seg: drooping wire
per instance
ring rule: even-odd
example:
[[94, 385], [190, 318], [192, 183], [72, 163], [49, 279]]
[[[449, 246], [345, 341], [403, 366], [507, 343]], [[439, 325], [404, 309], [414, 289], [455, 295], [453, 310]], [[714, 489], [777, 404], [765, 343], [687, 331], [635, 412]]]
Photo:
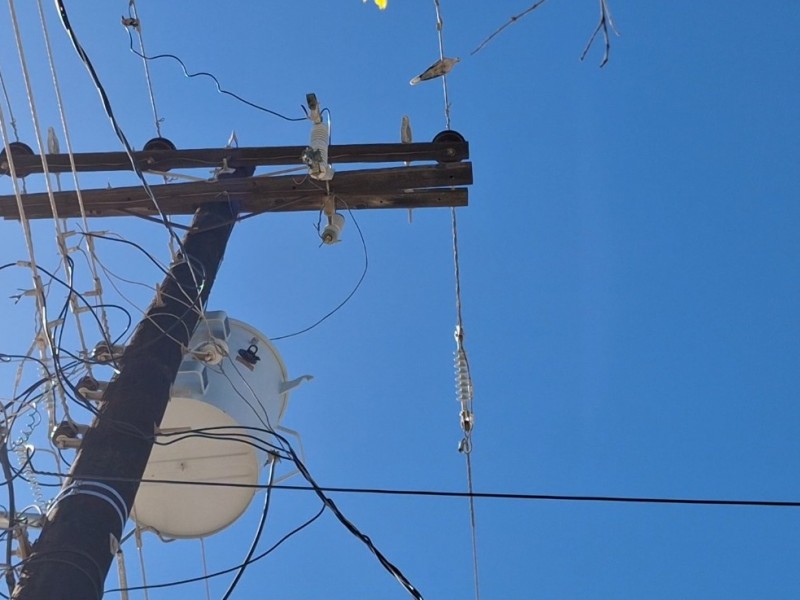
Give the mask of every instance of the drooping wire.
[[129, 36], [130, 44], [130, 51], [145, 61], [151, 61], [166, 58], [176, 61], [180, 66], [186, 78], [192, 78], [201, 76], [210, 78], [214, 83], [218, 93], [229, 96], [242, 103], [255, 109], [272, 115], [290, 122], [300, 122], [308, 120], [306, 116], [293, 118], [250, 101], [234, 93], [222, 88], [220, 83], [216, 76], [211, 73], [202, 71], [193, 73], [189, 72], [185, 64], [178, 56], [167, 53], [158, 54], [153, 56], [148, 56], [134, 48], [134, 40], [129, 28], [126, 27]]
[[[234, 572], [240, 569], [244, 563], [237, 566], [207, 574], [200, 577], [189, 578], [161, 584], [153, 584], [124, 588], [108, 589], [103, 593], [110, 593], [165, 588], [178, 586], [207, 580]], [[312, 524], [321, 517], [327, 507], [324, 504], [317, 513], [303, 523], [286, 534], [268, 549], [264, 552], [251, 558], [246, 564], [252, 564], [266, 557], [280, 546], [286, 541], [301, 531]]]
[[228, 600], [236, 587], [255, 552], [259, 542], [265, 526], [269, 510], [272, 493], [272, 486], [275, 468], [277, 460], [273, 456], [270, 460], [270, 467], [267, 482], [267, 490], [265, 496], [264, 505], [254, 538], [245, 559], [242, 563], [233, 580], [230, 584], [222, 600]]
[[345, 202], [345, 206], [358, 232], [364, 255], [364, 265], [360, 277], [348, 295], [335, 307], [315, 322], [308, 326], [292, 333], [269, 338], [273, 341], [276, 341], [297, 336], [312, 330], [332, 316], [346, 305], [358, 291], [363, 283], [367, 274], [369, 267], [369, 258], [367, 246], [364, 235], [360, 227], [358, 222], [349, 206]]
[[[16, 507], [12, 471], [8, 455], [8, 446], [7, 439], [3, 439], [0, 445], [0, 463], [6, 482], [8, 489], [8, 503], [9, 535], [6, 536], [6, 566], [11, 564], [13, 540], [12, 533], [16, 525]], [[6, 570], [5, 577], [8, 587], [9, 593], [13, 593], [15, 582], [14, 570], [10, 568]]]
[[[181, 439], [197, 436], [206, 437], [210, 432], [223, 430], [218, 438], [247, 444], [262, 450], [261, 446], [240, 436], [231, 436], [230, 429], [257, 431], [274, 437], [280, 442], [289, 459], [293, 462], [298, 471], [314, 490], [317, 496], [347, 530], [365, 545], [387, 572], [391, 574], [406, 590], [415, 600], [422, 600], [422, 596], [400, 569], [391, 562], [375, 545], [372, 540], [344, 515], [333, 500], [324, 493], [292, 446], [290, 441], [270, 427], [262, 428], [241, 426], [235, 427], [225, 426], [193, 429], [189, 432], [181, 432], [174, 434], [159, 434], [166, 437], [177, 436]], [[148, 478], [148, 482], [154, 482]]]

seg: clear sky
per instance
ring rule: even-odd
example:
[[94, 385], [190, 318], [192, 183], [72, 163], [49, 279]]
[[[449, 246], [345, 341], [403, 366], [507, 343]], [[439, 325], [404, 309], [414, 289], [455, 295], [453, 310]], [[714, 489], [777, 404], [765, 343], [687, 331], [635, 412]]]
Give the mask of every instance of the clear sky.
[[[608, 0], [620, 37], [613, 37], [610, 61], [601, 70], [602, 38], [581, 63], [578, 58], [599, 17], [599, 2], [552, 0], [511, 26], [473, 57], [469, 52], [529, 1], [442, 0], [445, 54], [463, 58], [448, 77], [453, 127], [469, 140], [475, 176], [468, 207], [458, 211], [464, 327], [475, 389], [474, 480], [477, 492], [775, 500], [799, 500], [800, 266], [798, 3], [689, 1], [639, 3]], [[310, 373], [316, 378], [293, 393], [284, 424], [301, 432], [308, 468], [321, 485], [460, 491], [467, 483], [453, 380], [455, 301], [450, 211], [433, 210], [373, 211], [349, 215], [340, 245], [319, 247], [315, 213], [267, 214], [237, 224], [209, 305], [276, 337], [307, 327], [340, 303], [358, 281], [366, 260], [354, 219], [364, 234], [369, 265], [362, 287], [337, 314], [305, 334], [276, 342], [292, 376]], [[480, 590], [482, 599], [786, 599], [800, 596], [800, 508], [678, 506], [478, 499], [476, 505]], [[219, 3], [137, 1], [147, 51], [179, 55], [191, 71], [212, 71], [226, 88], [256, 103], [296, 118], [307, 92], [314, 92], [333, 115], [333, 143], [399, 142], [401, 116], [409, 114], [415, 141], [428, 141], [445, 126], [441, 82], [407, 83], [439, 57], [433, 0], [390, 0], [387, 11], [355, 0]], [[474, 598], [467, 500], [332, 494], [342, 510], [428, 599]], [[249, 567], [233, 597], [299, 600], [409, 597], [361, 544], [328, 513], [263, 560]], [[234, 129], [242, 146], [307, 144], [309, 123], [288, 123], [218, 94], [208, 78], [186, 79], [174, 60], [149, 63], [163, 134], [181, 148], [222, 147]], [[156, 135], [141, 60], [131, 53], [119, 16], [128, 12], [126, 0], [66, 3], [74, 28], [96, 68], [123, 128], [136, 149]], [[70, 46], [51, 3], [44, 2], [73, 143], [79, 153], [120, 149], [90, 79]], [[35, 3], [16, 3], [41, 126], [61, 130]], [[199, 541], [162, 542], [146, 533], [143, 552], [149, 584], [204, 574]], [[36, 147], [8, 9], [0, 20], [0, 65], [22, 141]], [[235, 566], [246, 555], [264, 496], [260, 494], [237, 525], [205, 541], [208, 571]], [[320, 503], [310, 492], [275, 491], [261, 550], [314, 514]], [[2, 301], [2, 353], [25, 354], [33, 337], [33, 302]], [[112, 273], [151, 286], [162, 277], [134, 248], [98, 243], [97, 254]], [[166, 261], [168, 238], [160, 225], [118, 218], [93, 221], [92, 228], [119, 233]], [[27, 259], [19, 223], [0, 222], [3, 263]], [[39, 222], [33, 232], [38, 259], [53, 270], [58, 266], [52, 222]], [[150, 599], [205, 598], [205, 583], [150, 591]], [[0, 272], [3, 298], [31, 284], [28, 270]], [[131, 174], [82, 176], [82, 188], [135, 184]], [[141, 584], [136, 547], [125, 545], [129, 584]], [[0, 396], [13, 396], [14, 365], [0, 366]], [[143, 308], [152, 292], [122, 281], [121, 291]], [[231, 575], [210, 581], [210, 598], [222, 597]], [[29, 191], [43, 190], [42, 176], [30, 176]], [[52, 470], [54, 461], [42, 453], [35, 466]], [[111, 329], [121, 334], [125, 319], [115, 313]], [[22, 499], [32, 492], [19, 480], [14, 487]], [[53, 288], [53, 317], [64, 293]], [[8, 178], [2, 179], [0, 194], [14, 193]], [[44, 448], [44, 424], [32, 439]], [[70, 327], [66, 346], [80, 348]], [[113, 570], [106, 587], [119, 587]], [[123, 300], [106, 284], [111, 301]]]

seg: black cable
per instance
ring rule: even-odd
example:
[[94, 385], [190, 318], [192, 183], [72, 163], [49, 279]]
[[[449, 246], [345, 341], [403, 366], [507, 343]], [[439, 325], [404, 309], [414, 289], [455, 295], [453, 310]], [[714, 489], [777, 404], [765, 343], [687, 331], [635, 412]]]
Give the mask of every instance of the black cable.
[[96, 238], [132, 246], [138, 250], [143, 254], [160, 270], [162, 274], [169, 277], [171, 275], [170, 271], [166, 268], [150, 253], [140, 245], [127, 239], [120, 237], [114, 237], [92, 232], [79, 232], [82, 236]]
[[[204, 576], [191, 578], [162, 584], [151, 584], [144, 586], [138, 586], [105, 590], [105, 593], [112, 593], [126, 591], [131, 591], [172, 587], [206, 580], [233, 572], [242, 567], [244, 563], [233, 567], [212, 573]], [[326, 507], [324, 504], [315, 515], [285, 535], [268, 549], [259, 555], [249, 560], [246, 564], [251, 564], [264, 558], [293, 536], [312, 524], [324, 513]]]
[[[295, 452], [289, 441], [283, 436], [271, 429], [265, 429], [241, 426], [242, 427], [230, 427], [230, 429], [248, 429], [262, 432], [275, 437], [285, 445], [285, 449], [290, 455], [298, 470], [310, 485], [320, 499], [334, 514], [340, 522], [349, 532], [362, 541], [378, 560], [381, 565], [417, 600], [422, 600], [422, 596], [405, 576], [374, 544], [370, 538], [359, 530], [341, 511], [332, 499], [328, 498], [315, 481], [308, 470]], [[267, 490], [271, 492], [271, 486], [267, 486]]]
[[366, 242], [362, 231], [351, 209], [345, 204], [347, 210], [358, 232], [364, 253], [364, 267], [360, 277], [352, 290], [337, 306], [314, 323], [307, 327], [298, 331], [292, 333], [270, 338], [272, 342], [297, 336], [312, 330], [337, 312], [347, 304], [360, 288], [367, 274], [369, 266], [369, 260]]
[[[299, 485], [273, 484], [274, 489], [301, 491], [320, 491], [332, 493], [340, 493], [455, 498], [495, 499], [537, 501], [595, 502], [610, 503], [724, 506], [758, 507], [765, 508], [800, 508], [800, 501], [698, 498], [584, 495], [515, 493], [493, 492], [464, 492], [436, 490], [344, 487]], [[148, 479], [147, 483], [155, 483], [217, 487], [230, 487], [254, 489], [267, 489], [263, 484], [238, 484], [218, 482], [203, 482], [160, 479]], [[94, 481], [125, 482], [142, 481], [133, 479], [105, 476], [87, 476], [79, 479]], [[62, 476], [58, 473], [34, 469], [35, 474], [49, 476]]]
[[[57, 550], [38, 552], [34, 551], [31, 555], [16, 565], [13, 565], [15, 569], [25, 564], [28, 564], [34, 561], [41, 561], [59, 563], [69, 566], [82, 573], [90, 582], [95, 591], [96, 598], [99, 600], [103, 596], [102, 587], [102, 583], [105, 577], [105, 571], [100, 566], [92, 555], [84, 551], [73, 549], [62, 548]], [[56, 554], [73, 554], [85, 558], [87, 563], [93, 567], [97, 573], [97, 577], [95, 577], [85, 568], [73, 560], [62, 558], [57, 558], [50, 556]]]
[[370, 538], [359, 530], [340, 510], [333, 500], [327, 496], [313, 478], [304, 464], [296, 454], [290, 442], [284, 437], [274, 431], [270, 433], [286, 444], [297, 468], [309, 484], [313, 487], [316, 494], [320, 499], [334, 514], [343, 526], [365, 545], [373, 554], [384, 568], [404, 587], [409, 594], [417, 600], [423, 600], [421, 593], [416, 589], [399, 568], [392, 563], [374, 544]]
[[167, 230], [176, 241], [179, 248], [183, 248], [181, 240], [170, 226], [168, 217], [161, 209], [155, 196], [141, 169], [133, 155], [134, 151], [117, 120], [115, 116], [108, 96], [87, 53], [80, 43], [70, 23], [63, 0], [56, 0], [56, 4], [61, 21], [75, 50], [86, 67], [99, 94], [105, 111], [117, 136], [129, 157], [132, 167], [148, 196], [161, 217]]
[[[16, 517], [15, 494], [13, 484], [13, 478], [10, 462], [8, 458], [8, 447], [7, 440], [3, 440], [2, 444], [0, 444], [0, 464], [6, 480], [4, 483], [8, 486], [8, 515], [9, 523], [8, 527], [9, 531], [14, 529], [16, 522]], [[6, 582], [10, 593], [12, 594], [16, 583], [13, 569], [8, 569], [5, 576]], [[13, 535], [8, 535], [6, 539], [6, 564], [10, 566], [12, 554]]]
[[275, 458], [271, 459], [270, 472], [267, 491], [266, 491], [263, 510], [252, 542], [248, 552], [233, 580], [230, 584], [222, 600], [228, 600], [244, 573], [246, 568], [256, 549], [261, 537], [266, 522], [270, 504], [272, 488], [271, 486], [275, 467]]
[[[227, 95], [251, 107], [290, 122], [299, 122], [308, 120], [306, 116], [295, 118], [288, 117], [276, 111], [269, 109], [247, 100], [236, 94], [222, 88], [220, 82], [213, 74], [206, 72], [189, 73], [187, 68], [183, 61], [178, 57], [172, 54], [160, 54], [153, 56], [147, 56], [141, 53], [134, 48], [134, 40], [129, 27], [125, 26], [126, 30], [128, 34], [130, 43], [130, 51], [144, 60], [151, 61], [163, 58], [169, 58], [177, 62], [181, 67], [185, 77], [192, 78], [200, 76], [204, 76], [210, 78], [214, 83], [218, 92], [222, 94]], [[132, 12], [128, 15], [132, 17]]]
[[[167, 446], [175, 444], [187, 439], [196, 438], [236, 442], [245, 444], [265, 453], [271, 454], [275, 454], [283, 459], [292, 460], [283, 449], [255, 436], [245, 434], [231, 433], [230, 430], [235, 428], [232, 426], [220, 426], [215, 428], [208, 428], [192, 430], [188, 432], [160, 433], [152, 438], [153, 444], [161, 446]], [[170, 437], [177, 436], [176, 438], [168, 441], [160, 441], [157, 437]], [[215, 429], [226, 430], [218, 434], [210, 433], [210, 429]]]

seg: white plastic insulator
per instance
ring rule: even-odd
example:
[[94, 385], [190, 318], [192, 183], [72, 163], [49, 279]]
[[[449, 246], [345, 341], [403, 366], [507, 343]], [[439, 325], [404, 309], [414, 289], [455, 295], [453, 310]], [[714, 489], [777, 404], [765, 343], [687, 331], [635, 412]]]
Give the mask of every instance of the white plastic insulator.
[[329, 224], [324, 229], [321, 235], [322, 240], [324, 244], [331, 245], [339, 242], [342, 230], [344, 228], [345, 222], [344, 216], [339, 213], [334, 213], [329, 219]]
[[463, 408], [468, 409], [470, 408], [473, 395], [472, 381], [470, 375], [466, 355], [463, 349], [459, 348], [455, 354], [455, 373], [456, 393], [457, 399]]
[[311, 148], [319, 152], [320, 159], [319, 165], [315, 165], [316, 168], [312, 169], [311, 177], [320, 180], [332, 180], [334, 172], [332, 168], [328, 163], [329, 128], [327, 124], [320, 122], [312, 125], [310, 144]]

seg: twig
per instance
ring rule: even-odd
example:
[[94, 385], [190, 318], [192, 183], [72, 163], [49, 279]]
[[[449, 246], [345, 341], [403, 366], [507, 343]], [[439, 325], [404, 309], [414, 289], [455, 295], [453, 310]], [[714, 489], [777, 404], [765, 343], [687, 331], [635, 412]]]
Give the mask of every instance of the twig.
[[538, 0], [529, 7], [520, 13], [512, 17], [505, 23], [490, 35], [474, 50], [469, 55], [474, 55], [485, 47], [489, 42], [506, 28], [541, 6], [547, 0]]
[[605, 44], [603, 57], [599, 66], [602, 68], [609, 61], [610, 47], [609, 27], [618, 37], [620, 35], [615, 26], [608, 7], [606, 0], [599, 0], [601, 13], [599, 21], [595, 29], [589, 39], [581, 55], [580, 60], [583, 61], [594, 42], [599, 32], [602, 30]]

